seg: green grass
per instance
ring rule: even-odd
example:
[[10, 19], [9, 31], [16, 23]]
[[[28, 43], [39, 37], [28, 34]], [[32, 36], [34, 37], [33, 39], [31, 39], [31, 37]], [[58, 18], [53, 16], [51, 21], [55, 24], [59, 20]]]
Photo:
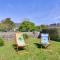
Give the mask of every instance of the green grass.
[[52, 41], [51, 42], [50, 47], [49, 45], [47, 49], [43, 49], [42, 47], [42, 49], [37, 47], [38, 46], [34, 43], [38, 43], [37, 44], [39, 43], [39, 39], [30, 38], [29, 40], [29, 44], [25, 47], [25, 50], [19, 50], [17, 55], [17, 53], [13, 46], [14, 42], [12, 41], [5, 41], [5, 45], [1, 47], [0, 48], [0, 60], [54, 60], [52, 59], [56, 60], [60, 60], [60, 42]]

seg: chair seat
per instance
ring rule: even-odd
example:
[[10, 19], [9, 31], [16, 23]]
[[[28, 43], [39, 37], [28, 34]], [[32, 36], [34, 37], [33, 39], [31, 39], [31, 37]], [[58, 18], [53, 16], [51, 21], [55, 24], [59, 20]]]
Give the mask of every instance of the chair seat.
[[17, 40], [18, 47], [19, 46], [25, 46], [25, 42], [23, 41]]

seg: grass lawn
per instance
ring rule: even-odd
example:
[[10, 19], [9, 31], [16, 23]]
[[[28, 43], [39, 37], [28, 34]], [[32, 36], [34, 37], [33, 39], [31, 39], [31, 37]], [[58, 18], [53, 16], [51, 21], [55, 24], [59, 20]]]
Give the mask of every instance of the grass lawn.
[[52, 41], [51, 40], [51, 45], [46, 49], [41, 48], [43, 49], [39, 48], [39, 40], [37, 39], [31, 38], [29, 39], [29, 43], [25, 48], [25, 50], [19, 50], [17, 55], [16, 49], [15, 51], [13, 44], [15, 43], [12, 41], [5, 41], [5, 45], [1, 47], [0, 48], [0, 60], [60, 60], [60, 42]]

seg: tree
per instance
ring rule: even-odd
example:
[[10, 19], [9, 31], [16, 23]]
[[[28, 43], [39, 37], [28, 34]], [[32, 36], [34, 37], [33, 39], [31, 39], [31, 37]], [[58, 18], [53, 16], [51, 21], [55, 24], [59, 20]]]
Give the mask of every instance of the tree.
[[0, 31], [4, 31], [5, 29], [5, 24], [4, 26], [1, 22], [0, 25]]
[[43, 25], [40, 25], [41, 30], [44, 29], [48, 29], [48, 27], [47, 26], [42, 24]]
[[9, 31], [13, 29], [15, 26], [14, 22], [10, 19], [12, 18], [7, 18], [3, 20], [1, 24], [2, 27], [3, 25], [3, 29], [6, 31]]
[[20, 24], [19, 29], [19, 31], [24, 31], [25, 32], [30, 31], [34, 31], [35, 29], [35, 24], [34, 23], [29, 21], [30, 20], [25, 20]]
[[40, 26], [36, 26], [36, 29], [35, 30], [40, 32], [41, 28]]

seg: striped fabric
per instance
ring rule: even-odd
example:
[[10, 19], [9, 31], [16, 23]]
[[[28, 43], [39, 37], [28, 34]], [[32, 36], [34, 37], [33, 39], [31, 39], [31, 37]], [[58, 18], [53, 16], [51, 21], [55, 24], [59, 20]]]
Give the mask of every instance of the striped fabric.
[[48, 39], [49, 41], [49, 35], [47, 34], [43, 34], [42, 32], [41, 37], [41, 44], [49, 44]]

